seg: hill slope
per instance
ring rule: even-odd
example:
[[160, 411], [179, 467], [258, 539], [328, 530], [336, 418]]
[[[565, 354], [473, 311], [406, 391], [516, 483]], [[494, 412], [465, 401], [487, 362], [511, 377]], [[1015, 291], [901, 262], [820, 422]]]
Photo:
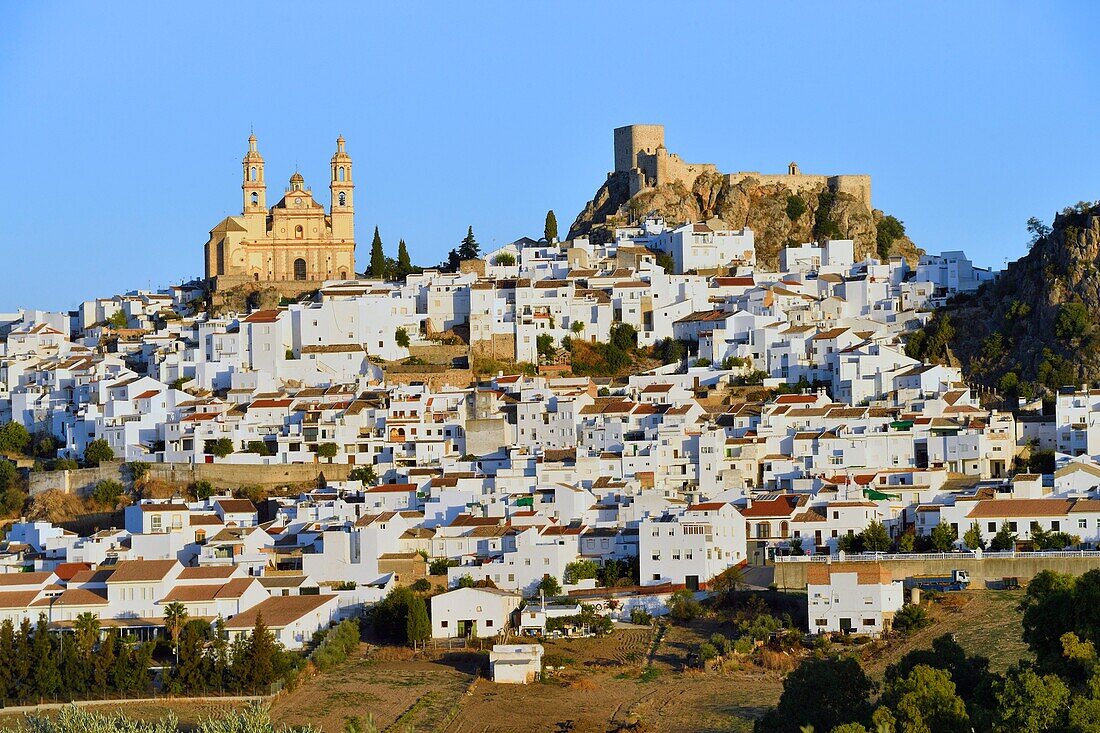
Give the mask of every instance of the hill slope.
[[668, 184], [644, 190], [630, 198], [626, 173], [612, 173], [570, 227], [569, 237], [588, 236], [597, 242], [611, 241], [615, 226], [622, 226], [653, 211], [673, 225], [716, 218], [735, 228], [749, 226], [755, 232], [758, 263], [773, 269], [778, 265], [778, 252], [783, 246], [832, 238], [847, 238], [855, 240], [857, 259], [899, 254], [914, 263], [922, 252], [904, 234], [891, 236], [890, 226], [883, 227], [883, 221], [897, 222], [878, 210], [871, 210], [860, 200], [848, 194], [830, 192], [825, 185], [798, 193], [780, 184], [763, 185], [757, 179], [747, 179], [732, 185], [720, 173], [704, 172], [697, 177], [690, 189], [681, 183]]
[[1081, 203], [1057, 215], [1052, 227], [1040, 229], [1028, 254], [1009, 265], [1004, 275], [973, 296], [958, 298], [937, 312], [930, 324], [909, 339], [909, 355], [934, 361], [958, 363], [970, 378], [1010, 393], [1029, 395], [1069, 384], [1100, 381], [1100, 204]]

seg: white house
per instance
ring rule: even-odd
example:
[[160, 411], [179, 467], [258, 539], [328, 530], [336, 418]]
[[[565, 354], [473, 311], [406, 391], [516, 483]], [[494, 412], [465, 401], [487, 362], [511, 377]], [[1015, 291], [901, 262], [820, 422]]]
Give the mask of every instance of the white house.
[[895, 614], [904, 604], [903, 582], [893, 580], [890, 570], [879, 564], [868, 563], [850, 564], [837, 563], [833, 564], [812, 563], [807, 571], [808, 620], [810, 633], [825, 633], [838, 632], [866, 634], [876, 636], [888, 630]]
[[263, 623], [288, 650], [299, 649], [311, 639], [315, 633], [328, 627], [336, 618], [339, 608], [338, 595], [316, 595], [272, 596], [247, 610], [229, 619], [224, 625], [232, 638], [252, 632], [258, 618], [262, 618]]
[[499, 644], [494, 646], [490, 654], [490, 668], [492, 679], [495, 683], [516, 684], [527, 684], [538, 680], [541, 673], [541, 661], [544, 651], [541, 644]]
[[460, 588], [431, 598], [432, 637], [440, 638], [490, 637], [507, 628], [510, 622], [512, 613], [520, 604], [523, 598], [520, 594], [494, 588]]

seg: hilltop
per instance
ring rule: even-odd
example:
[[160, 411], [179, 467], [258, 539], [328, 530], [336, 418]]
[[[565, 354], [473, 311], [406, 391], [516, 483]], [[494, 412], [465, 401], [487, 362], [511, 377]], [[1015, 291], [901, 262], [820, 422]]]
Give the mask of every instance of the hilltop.
[[570, 226], [569, 237], [588, 236], [597, 242], [611, 241], [615, 229], [654, 211], [672, 225], [716, 218], [735, 228], [750, 227], [755, 232], [757, 258], [762, 267], [777, 268], [779, 250], [785, 246], [830, 238], [854, 240], [857, 260], [866, 257], [903, 256], [912, 264], [924, 253], [906, 235], [897, 219], [869, 206], [857, 196], [841, 191], [833, 191], [825, 183], [793, 189], [781, 183], [773, 183], [750, 177], [735, 181], [713, 170], [705, 170], [696, 176], [690, 186], [680, 180], [645, 188], [631, 196], [629, 172], [613, 172]]
[[909, 338], [908, 352], [912, 357], [960, 365], [969, 377], [1011, 395], [1031, 396], [1066, 385], [1100, 381], [1100, 203], [1082, 202], [1059, 213], [1050, 228], [1033, 219], [1028, 224], [1034, 236], [1029, 253], [1009, 265], [1005, 273], [973, 295], [957, 297], [938, 311], [926, 327]]

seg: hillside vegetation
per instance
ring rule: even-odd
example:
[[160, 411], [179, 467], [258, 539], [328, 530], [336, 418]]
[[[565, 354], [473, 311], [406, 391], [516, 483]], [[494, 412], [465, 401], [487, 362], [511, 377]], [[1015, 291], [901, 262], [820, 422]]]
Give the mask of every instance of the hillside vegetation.
[[1033, 219], [1028, 223], [1034, 239], [1028, 254], [1009, 265], [1006, 273], [974, 295], [958, 297], [937, 312], [927, 326], [909, 339], [907, 352], [918, 359], [960, 365], [969, 378], [1013, 395], [1029, 396], [1055, 390], [1066, 385], [1100, 381], [1100, 203], [1081, 202], [1060, 212], [1050, 228]]

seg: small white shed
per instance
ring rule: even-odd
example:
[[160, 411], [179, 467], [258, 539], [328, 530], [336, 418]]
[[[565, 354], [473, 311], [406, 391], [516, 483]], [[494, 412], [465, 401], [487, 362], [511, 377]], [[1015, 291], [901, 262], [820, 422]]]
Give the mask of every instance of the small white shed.
[[497, 683], [510, 684], [527, 684], [538, 680], [541, 674], [541, 661], [544, 651], [541, 644], [499, 644], [494, 646], [490, 654], [490, 670], [493, 681]]

